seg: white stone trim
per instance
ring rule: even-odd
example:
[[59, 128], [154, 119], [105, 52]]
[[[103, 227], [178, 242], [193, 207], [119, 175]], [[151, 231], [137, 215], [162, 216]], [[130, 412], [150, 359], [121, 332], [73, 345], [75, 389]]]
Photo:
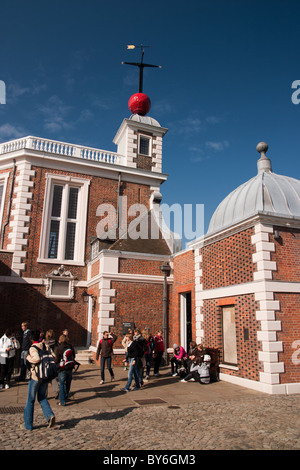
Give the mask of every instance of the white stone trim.
[[202, 343], [204, 338], [203, 320], [204, 320], [202, 312], [203, 302], [203, 298], [202, 300], [201, 294], [203, 290], [202, 277], [202, 269], [201, 265], [202, 261], [202, 255], [199, 248], [194, 249], [194, 258], [195, 280], [195, 300], [196, 322], [196, 340], [197, 344]]
[[[261, 343], [262, 349], [259, 353], [259, 358], [263, 365], [263, 372], [259, 373], [261, 383], [272, 385], [276, 385], [280, 384], [280, 373], [284, 372], [284, 364], [278, 362], [278, 353], [283, 351], [283, 343], [277, 340], [277, 332], [281, 330], [281, 321], [276, 321], [275, 311], [280, 309], [280, 303], [274, 299], [274, 287], [280, 283], [275, 284], [266, 282], [264, 290], [258, 294], [255, 294], [255, 300], [259, 301], [260, 309], [256, 313], [256, 319], [261, 323], [261, 330], [257, 332], [257, 338]], [[272, 281], [273, 273], [277, 268], [276, 262], [271, 261], [271, 252], [275, 252], [275, 244], [269, 241], [269, 236], [273, 231], [273, 226], [260, 223], [255, 225], [255, 234], [251, 238], [252, 243], [256, 248], [256, 252], [253, 256], [253, 262], [257, 267], [257, 272], [254, 273], [254, 280]]]
[[292, 394], [296, 394], [300, 393], [300, 383], [295, 383], [281, 384], [261, 382], [255, 381], [248, 379], [242, 378], [227, 374], [221, 372], [219, 376], [221, 380], [237, 385], [241, 386], [264, 393], [273, 394], [287, 395]]
[[31, 169], [31, 164], [25, 161], [20, 161], [17, 165], [17, 170], [18, 174], [15, 178], [15, 185], [13, 195], [11, 217], [9, 225], [10, 231], [8, 235], [10, 242], [7, 246], [7, 249], [14, 252], [12, 262], [12, 270], [14, 274], [20, 276], [26, 267], [26, 251], [24, 250], [24, 246], [28, 245], [28, 239], [24, 238], [30, 230], [24, 225], [30, 222], [31, 217], [27, 215], [27, 211], [31, 211], [32, 207], [31, 200], [33, 195], [31, 190], [35, 183], [29, 179], [35, 176], [35, 171]]

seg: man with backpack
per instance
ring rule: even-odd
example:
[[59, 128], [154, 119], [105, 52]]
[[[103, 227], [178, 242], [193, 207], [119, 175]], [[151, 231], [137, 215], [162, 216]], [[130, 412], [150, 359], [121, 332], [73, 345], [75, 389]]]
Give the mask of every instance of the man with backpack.
[[111, 377], [111, 381], [114, 380], [114, 375], [113, 370], [111, 365], [113, 350], [113, 345], [117, 338], [117, 336], [112, 333], [107, 332], [109, 331], [103, 331], [103, 338], [99, 342], [96, 353], [97, 362], [101, 353], [101, 360], [100, 364], [101, 370], [101, 377], [100, 384], [103, 384], [105, 379], [104, 373], [105, 367], [105, 363], [107, 363], [107, 368], [109, 372]]
[[70, 343], [68, 342], [68, 338], [64, 335], [60, 335], [59, 339], [59, 343], [55, 350], [55, 360], [57, 364], [58, 368], [59, 392], [59, 406], [65, 406], [69, 395], [72, 379], [72, 375], [75, 364], [75, 353], [74, 349]]
[[40, 335], [40, 331], [31, 331], [31, 345], [26, 359], [30, 366], [31, 376], [28, 385], [28, 393], [26, 405], [24, 409], [24, 426], [27, 431], [32, 431], [33, 427], [34, 404], [36, 397], [42, 409], [44, 415], [48, 423], [48, 427], [53, 427], [55, 423], [55, 417], [47, 399], [48, 382], [47, 378], [41, 378], [39, 373], [41, 361], [41, 357], [44, 351], [46, 355], [51, 354], [50, 350], [43, 342], [39, 342]]
[[147, 342], [145, 338], [143, 337], [139, 328], [135, 328], [134, 333], [133, 340], [137, 342], [137, 354], [138, 360], [137, 358], [136, 364], [137, 372], [139, 376], [139, 381], [141, 386], [143, 386], [144, 382], [143, 381], [144, 369], [146, 364], [146, 360], [145, 355], [147, 351]]

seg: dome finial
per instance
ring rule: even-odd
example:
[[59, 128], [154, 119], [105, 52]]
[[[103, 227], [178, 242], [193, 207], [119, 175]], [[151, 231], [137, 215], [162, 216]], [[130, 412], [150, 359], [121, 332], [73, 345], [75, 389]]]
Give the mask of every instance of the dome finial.
[[258, 171], [258, 173], [264, 172], [272, 172], [271, 162], [269, 158], [265, 155], [268, 150], [268, 144], [264, 142], [259, 142], [256, 147], [257, 152], [261, 154], [260, 158], [257, 163]]

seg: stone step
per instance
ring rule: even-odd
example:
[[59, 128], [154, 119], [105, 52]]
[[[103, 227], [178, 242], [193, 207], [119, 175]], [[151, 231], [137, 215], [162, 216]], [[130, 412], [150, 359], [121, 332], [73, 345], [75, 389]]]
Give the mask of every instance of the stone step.
[[93, 352], [88, 349], [82, 349], [78, 348], [77, 350], [76, 348], [76, 355], [75, 360], [81, 364], [83, 365], [86, 364], [86, 365], [90, 364], [94, 362], [93, 357]]

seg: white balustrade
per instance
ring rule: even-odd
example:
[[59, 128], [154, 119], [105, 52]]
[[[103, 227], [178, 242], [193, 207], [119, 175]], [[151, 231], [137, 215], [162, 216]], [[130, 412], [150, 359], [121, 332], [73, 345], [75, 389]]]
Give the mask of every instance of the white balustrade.
[[86, 160], [109, 163], [110, 164], [121, 164], [122, 158], [121, 156], [114, 152], [108, 152], [104, 150], [80, 146], [77, 146], [72, 144], [29, 136], [28, 137], [7, 142], [0, 145], [0, 155], [22, 149], [28, 149], [53, 154], [85, 159]]

